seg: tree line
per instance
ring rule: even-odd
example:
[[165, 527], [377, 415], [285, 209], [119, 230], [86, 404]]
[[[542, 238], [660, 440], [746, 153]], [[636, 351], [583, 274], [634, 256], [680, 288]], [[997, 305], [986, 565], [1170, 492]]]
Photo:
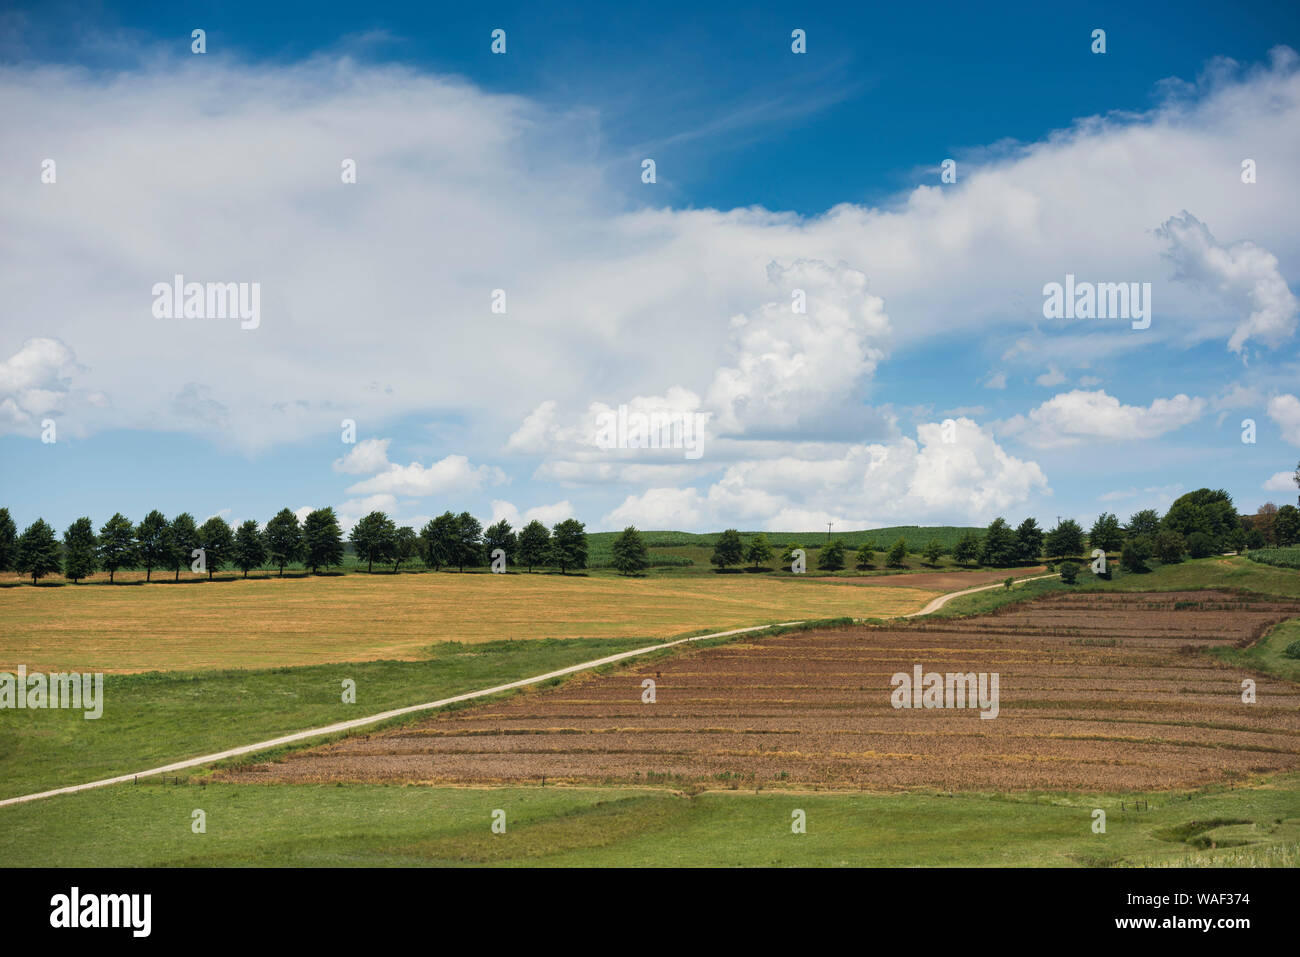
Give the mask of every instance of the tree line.
[[[89, 517], [77, 518], [58, 541], [54, 529], [39, 518], [19, 535], [7, 508], [0, 508], [0, 571], [17, 571], [36, 580], [59, 571], [75, 583], [103, 570], [112, 582], [118, 569], [145, 568], [147, 582], [155, 570], [173, 573], [176, 581], [185, 565], [209, 576], [226, 567], [248, 572], [302, 563], [312, 574], [344, 564], [344, 537], [332, 507], [313, 510], [302, 521], [286, 507], [262, 526], [250, 519], [233, 528], [219, 516], [198, 524], [189, 512], [169, 519], [154, 509], [137, 525], [117, 512], [96, 532]], [[1119, 555], [1123, 568], [1140, 572], [1152, 557], [1166, 564], [1224, 552], [1300, 543], [1300, 508], [1265, 504], [1252, 516], [1239, 516], [1228, 492], [1203, 488], [1179, 497], [1163, 516], [1154, 508], [1136, 512], [1123, 524], [1114, 513], [1102, 513], [1086, 533], [1077, 520], [1064, 519], [1045, 532], [1031, 516], [1014, 528], [1000, 516], [984, 530], [970, 529], [949, 552], [956, 564], [1001, 567], [1077, 558], [1093, 548]], [[562, 574], [587, 567], [588, 545], [584, 523], [568, 518], [550, 529], [535, 519], [516, 532], [505, 519], [485, 528], [469, 512], [445, 512], [420, 528], [400, 527], [381, 510], [362, 517], [348, 534], [357, 560], [372, 572], [376, 564], [397, 570], [417, 558], [430, 569], [478, 567], [491, 562], [498, 549], [515, 566], [559, 568]], [[867, 542], [850, 557], [848, 546], [839, 538], [818, 549], [817, 568], [826, 571], [841, 571], [851, 559], [859, 569], [872, 568], [878, 550], [887, 567], [903, 567], [910, 546], [902, 537], [886, 548]], [[746, 547], [737, 529], [726, 529], [716, 540], [710, 562], [721, 570], [736, 566], [767, 567], [777, 551], [761, 532]], [[613, 567], [626, 576], [641, 574], [649, 567], [649, 552], [639, 531], [630, 525], [612, 542]], [[948, 552], [938, 540], [930, 540], [919, 551], [934, 566]], [[780, 564], [789, 567], [800, 544], [789, 542], [781, 549]]]
[[[1064, 519], [1045, 532], [1031, 516], [1014, 528], [999, 516], [982, 532], [970, 529], [949, 552], [938, 540], [931, 540], [918, 550], [932, 566], [948, 553], [958, 565], [1004, 567], [1049, 561], [1075, 559], [1096, 548], [1117, 556], [1126, 570], [1145, 571], [1147, 561], [1153, 558], [1167, 564], [1232, 551], [1300, 543], [1300, 510], [1296, 506], [1265, 504], [1252, 516], [1239, 516], [1227, 491], [1203, 488], [1179, 497], [1163, 516], [1154, 508], [1136, 512], [1123, 524], [1114, 513], [1103, 512], [1087, 531], [1074, 519]], [[839, 538], [818, 549], [817, 568], [824, 571], [841, 571], [851, 559], [859, 570], [872, 567], [879, 550], [887, 567], [903, 567], [910, 547], [902, 537], [887, 547], [865, 542], [850, 558], [848, 545]], [[727, 529], [716, 540], [710, 562], [719, 568], [746, 566], [757, 569], [768, 566], [775, 552], [764, 534], [754, 536], [746, 549], [737, 529]], [[799, 544], [792, 541], [784, 546], [780, 564], [788, 567]]]
[[[118, 570], [144, 568], [148, 582], [155, 570], [172, 573], [176, 581], [185, 566], [210, 578], [225, 567], [241, 570], [245, 578], [251, 570], [277, 567], [282, 578], [285, 567], [299, 562], [313, 574], [345, 563], [344, 535], [332, 507], [313, 510], [302, 520], [285, 507], [263, 526], [250, 518], [235, 528], [216, 515], [199, 525], [188, 511], [169, 520], [158, 510], [151, 511], [137, 524], [118, 512], [96, 531], [90, 517], [77, 518], [65, 531], [60, 542], [50, 524], [39, 518], [19, 534], [7, 508], [0, 508], [0, 571], [14, 571], [37, 580], [59, 572], [76, 584], [99, 571], [108, 572], [110, 584]], [[505, 519], [486, 528], [468, 512], [441, 514], [419, 530], [399, 526], [383, 512], [375, 511], [358, 521], [348, 536], [358, 561], [364, 561], [370, 573], [376, 564], [392, 567], [393, 572], [418, 557], [430, 569], [475, 567], [489, 563], [500, 548], [510, 562], [527, 567], [558, 567], [562, 574], [587, 567], [588, 547], [584, 523], [566, 518], [550, 529], [534, 519], [516, 533]]]

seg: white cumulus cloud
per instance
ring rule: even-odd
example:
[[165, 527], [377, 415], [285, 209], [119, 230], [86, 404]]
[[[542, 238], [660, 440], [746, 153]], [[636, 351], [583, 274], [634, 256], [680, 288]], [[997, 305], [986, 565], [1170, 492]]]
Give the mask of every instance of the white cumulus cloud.
[[1123, 441], [1154, 438], [1198, 419], [1206, 408], [1206, 400], [1181, 394], [1168, 398], [1157, 398], [1147, 407], [1125, 405], [1102, 390], [1092, 391], [1074, 390], [1056, 396], [1031, 411], [1028, 416], [1016, 415], [1002, 424], [1001, 430], [1035, 448], [1048, 448], [1075, 444], [1085, 441]]

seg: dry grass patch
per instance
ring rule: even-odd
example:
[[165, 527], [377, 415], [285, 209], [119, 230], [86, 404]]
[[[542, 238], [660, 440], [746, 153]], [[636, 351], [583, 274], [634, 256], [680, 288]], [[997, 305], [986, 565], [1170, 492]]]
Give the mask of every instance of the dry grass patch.
[[620, 579], [549, 575], [429, 574], [415, 575], [355, 574], [278, 580], [0, 588], [0, 669], [59, 670], [122, 672], [271, 667], [382, 659], [417, 660], [431, 643], [450, 640], [474, 643], [499, 639], [644, 637], [659, 640], [702, 629], [720, 629], [808, 618], [891, 616], [920, 609], [935, 592], [905, 588], [873, 589], [828, 584], [814, 588], [777, 580], [722, 575], [709, 579]]

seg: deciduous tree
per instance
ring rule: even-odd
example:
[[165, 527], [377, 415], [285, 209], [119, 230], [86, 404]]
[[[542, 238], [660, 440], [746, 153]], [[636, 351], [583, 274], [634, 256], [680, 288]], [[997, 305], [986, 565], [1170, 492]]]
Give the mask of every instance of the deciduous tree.
[[299, 560], [303, 553], [302, 529], [295, 513], [285, 507], [268, 521], [263, 535], [268, 559], [272, 565], [277, 566], [282, 578], [285, 566]]
[[827, 571], [837, 571], [843, 569], [845, 565], [846, 544], [841, 540], [837, 539], [820, 550], [818, 561], [818, 568]]
[[563, 575], [570, 568], [581, 569], [586, 567], [588, 552], [587, 537], [584, 524], [572, 518], [556, 524], [552, 530], [551, 547], [551, 562], [560, 567]]
[[213, 516], [204, 522], [198, 531], [199, 546], [203, 551], [208, 580], [212, 580], [214, 572], [231, 563], [235, 560], [234, 543], [234, 534], [229, 524], [220, 516]]
[[419, 543], [418, 536], [412, 527], [402, 526], [397, 529], [394, 539], [393, 561], [395, 575], [400, 569], [401, 564], [411, 559], [417, 554]]
[[135, 530], [138, 549], [139, 562], [146, 568], [146, 582], [150, 581], [152, 569], [156, 567], [164, 568], [168, 564], [171, 554], [171, 546], [169, 538], [170, 526], [164, 515], [159, 510], [151, 510]]
[[627, 526], [612, 544], [612, 561], [615, 568], [623, 575], [634, 575], [642, 573], [649, 565], [648, 550], [638, 530], [632, 526]]
[[249, 519], [241, 523], [234, 537], [234, 561], [237, 567], [241, 569], [245, 579], [250, 570], [261, 567], [266, 562], [266, 548], [264, 538], [255, 520]]
[[1089, 532], [1088, 538], [1090, 547], [1108, 552], [1113, 552], [1121, 549], [1124, 541], [1123, 529], [1114, 513], [1102, 513], [1095, 522]]
[[42, 519], [35, 519], [18, 538], [14, 570], [31, 576], [31, 584], [35, 585], [37, 580], [59, 571], [59, 542], [55, 541], [55, 531]]
[[83, 517], [74, 521], [64, 533], [63, 565], [65, 577], [75, 582], [88, 577], [94, 573], [97, 562], [97, 551], [98, 543], [90, 517]]
[[454, 542], [455, 562], [461, 572], [466, 565], [472, 566], [480, 564], [482, 560], [482, 524], [468, 512], [463, 512], [456, 516]]
[[195, 520], [189, 512], [183, 512], [176, 516], [169, 524], [169, 542], [171, 549], [169, 561], [175, 573], [175, 580], [178, 581], [181, 568], [191, 564], [194, 559], [193, 551], [199, 547], [199, 534]]
[[773, 550], [766, 537], [763, 533], [758, 533], [752, 540], [746, 552], [746, 561], [750, 567], [756, 569], [767, 566], [773, 555]]
[[960, 565], [971, 565], [977, 563], [983, 548], [983, 537], [977, 532], [972, 530], [964, 533], [954, 548], [954, 560]]
[[314, 575], [322, 567], [326, 568], [342, 565], [344, 556], [342, 533], [337, 518], [331, 506], [309, 512], [303, 524], [303, 536], [304, 562]]
[[40, 577], [60, 571], [60, 559], [58, 546], [53, 528], [41, 519], [37, 519], [17, 538], [16, 545], [15, 571], [31, 576], [34, 586]]
[[121, 513], [116, 513], [100, 528], [99, 541], [99, 558], [101, 567], [110, 572], [110, 584], [114, 579], [114, 575], [117, 570], [131, 566], [137, 559], [134, 525]]
[[744, 552], [742, 542], [738, 530], [734, 529], [727, 529], [716, 539], [713, 553], [710, 559], [710, 563], [724, 570], [729, 566], [740, 565], [744, 559]]
[[1071, 519], [1059, 520], [1056, 526], [1046, 534], [1044, 545], [1046, 555], [1053, 558], [1066, 557], [1074, 557], [1080, 555], [1084, 549], [1082, 528], [1075, 520]]
[[372, 511], [357, 522], [354, 526], [349, 537], [358, 560], [366, 560], [368, 573], [372, 572], [374, 561], [384, 563], [391, 560], [395, 543], [396, 529], [395, 523], [382, 511]]
[[1011, 529], [1004, 519], [998, 517], [990, 524], [984, 534], [980, 558], [981, 564], [996, 567], [1006, 567], [1016, 564], [1018, 557], [1018, 543], [1015, 531]]
[[519, 563], [524, 564], [530, 573], [534, 566], [542, 565], [547, 561], [550, 551], [550, 532], [540, 521], [532, 520], [521, 531], [519, 537]]

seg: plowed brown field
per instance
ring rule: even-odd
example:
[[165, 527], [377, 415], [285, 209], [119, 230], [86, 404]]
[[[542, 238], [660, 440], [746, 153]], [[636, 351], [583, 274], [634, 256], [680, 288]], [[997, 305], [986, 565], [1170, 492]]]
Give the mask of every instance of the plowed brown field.
[[[1251, 642], [1279, 620], [1300, 615], [1300, 605], [1213, 592], [1069, 595], [1016, 606], [979, 618], [812, 631], [719, 646], [433, 718], [410, 728], [349, 739], [262, 764], [222, 772], [228, 779], [308, 782], [359, 781], [471, 784], [552, 782], [701, 784], [775, 787], [1132, 790], [1187, 786], [1300, 767], [1300, 687], [1256, 674], [1258, 702], [1243, 704], [1241, 682], [1248, 674], [1193, 652], [1208, 645]], [[918, 664], [927, 672], [997, 672], [1000, 677], [1000, 715], [981, 720], [978, 710], [892, 708], [890, 676]], [[643, 679], [656, 679], [657, 702], [641, 703]]]

